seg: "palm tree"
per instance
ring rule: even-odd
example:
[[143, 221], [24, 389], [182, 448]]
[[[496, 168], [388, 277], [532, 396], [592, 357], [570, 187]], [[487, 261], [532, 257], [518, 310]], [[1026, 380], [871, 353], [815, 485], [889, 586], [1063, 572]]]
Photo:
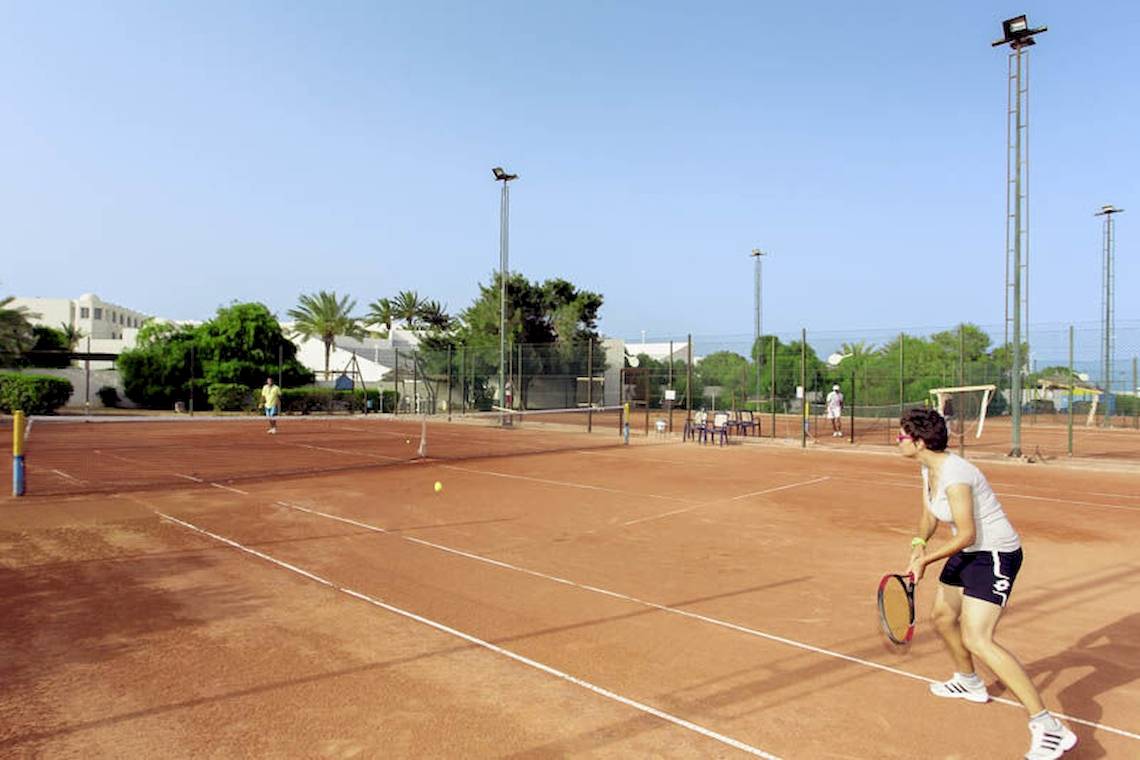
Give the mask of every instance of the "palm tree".
[[14, 295], [0, 300], [0, 364], [8, 363], [9, 359], [19, 355], [33, 346], [35, 342], [35, 337], [29, 319], [40, 316], [29, 312], [24, 306], [9, 308], [9, 304], [14, 300]]
[[446, 307], [435, 300], [430, 300], [422, 302], [419, 312], [419, 318], [425, 323], [431, 327], [440, 330], [446, 330], [452, 325], [452, 318], [446, 311]]
[[363, 319], [363, 323], [374, 325], [383, 325], [385, 333], [390, 333], [394, 316], [393, 309], [393, 305], [390, 299], [386, 298], [380, 298], [369, 305], [369, 311]]
[[61, 321], [59, 330], [63, 335], [70, 349], [74, 350], [82, 338], [87, 337], [82, 329], [77, 326]]
[[356, 338], [363, 337], [364, 331], [356, 318], [350, 316], [350, 312], [355, 308], [356, 302], [346, 295], [338, 300], [336, 292], [327, 292], [322, 290], [315, 294], [301, 294], [298, 307], [287, 312], [288, 316], [294, 320], [294, 334], [306, 338], [319, 338], [325, 345], [325, 380], [329, 377], [330, 352], [338, 335]]
[[393, 317], [404, 320], [406, 328], [414, 328], [421, 317], [421, 312], [424, 302], [415, 291], [402, 291], [392, 300]]

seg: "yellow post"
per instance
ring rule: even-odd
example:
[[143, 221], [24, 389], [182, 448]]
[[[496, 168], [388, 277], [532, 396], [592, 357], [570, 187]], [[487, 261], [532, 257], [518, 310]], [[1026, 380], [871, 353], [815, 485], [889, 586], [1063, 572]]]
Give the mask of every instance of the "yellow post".
[[18, 497], [24, 495], [25, 487], [24, 442], [24, 435], [25, 417], [23, 411], [15, 411], [13, 415], [13, 495]]
[[625, 402], [623, 406], [623, 417], [622, 415], [623, 425], [622, 430], [624, 443], [628, 445], [630, 434], [630, 419], [631, 415], [629, 402]]

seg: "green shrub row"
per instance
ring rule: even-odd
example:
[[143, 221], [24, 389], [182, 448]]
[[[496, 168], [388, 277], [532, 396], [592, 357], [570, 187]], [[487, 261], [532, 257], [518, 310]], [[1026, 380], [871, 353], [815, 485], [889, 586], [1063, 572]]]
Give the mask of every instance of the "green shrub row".
[[[345, 391], [316, 387], [284, 388], [281, 397], [281, 413], [286, 414], [303, 414], [341, 412], [348, 413], [377, 412], [380, 404], [381, 393], [376, 389]], [[252, 388], [236, 383], [213, 383], [207, 387], [207, 399], [215, 411], [236, 411], [257, 412], [261, 410], [260, 388]], [[395, 407], [395, 391], [383, 391], [383, 411], [392, 412]]]
[[50, 414], [67, 403], [73, 391], [73, 386], [68, 380], [51, 376], [16, 373], [0, 373], [0, 412], [9, 413], [19, 410], [27, 414]]
[[303, 414], [329, 412], [353, 412], [358, 413], [366, 411], [378, 412], [382, 395], [383, 412], [392, 412], [395, 408], [396, 392], [392, 391], [365, 390], [340, 391], [327, 388], [312, 387], [308, 388], [290, 388], [282, 390], [282, 414]]

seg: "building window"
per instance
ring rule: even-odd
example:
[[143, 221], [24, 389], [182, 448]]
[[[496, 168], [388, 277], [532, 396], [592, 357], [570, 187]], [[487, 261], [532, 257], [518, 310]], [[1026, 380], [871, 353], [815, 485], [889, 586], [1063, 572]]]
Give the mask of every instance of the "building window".
[[103, 311], [101, 307], [94, 307], [93, 311], [95, 320], [102, 320], [103, 316]]
[[87, 319], [90, 315], [90, 311], [89, 307], [80, 307], [80, 318]]

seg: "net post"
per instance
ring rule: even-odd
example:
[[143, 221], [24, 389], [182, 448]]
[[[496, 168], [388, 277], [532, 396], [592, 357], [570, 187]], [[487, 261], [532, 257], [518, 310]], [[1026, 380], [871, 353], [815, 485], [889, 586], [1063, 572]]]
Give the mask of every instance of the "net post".
[[452, 422], [452, 372], [453, 368], [452, 351], [452, 347], [449, 342], [447, 349], [447, 405], [448, 421]]
[[20, 409], [13, 412], [13, 497], [23, 496], [25, 492], [24, 429], [25, 419], [24, 414]]
[[628, 445], [630, 438], [630, 418], [631, 412], [629, 403], [628, 401], [624, 403], [622, 408], [623, 412], [622, 416], [623, 424], [622, 432], [624, 445]]
[[400, 365], [399, 358], [399, 351], [398, 347], [394, 347], [394, 407], [393, 412], [394, 416], [399, 416], [400, 390], [400, 375], [399, 371]]

